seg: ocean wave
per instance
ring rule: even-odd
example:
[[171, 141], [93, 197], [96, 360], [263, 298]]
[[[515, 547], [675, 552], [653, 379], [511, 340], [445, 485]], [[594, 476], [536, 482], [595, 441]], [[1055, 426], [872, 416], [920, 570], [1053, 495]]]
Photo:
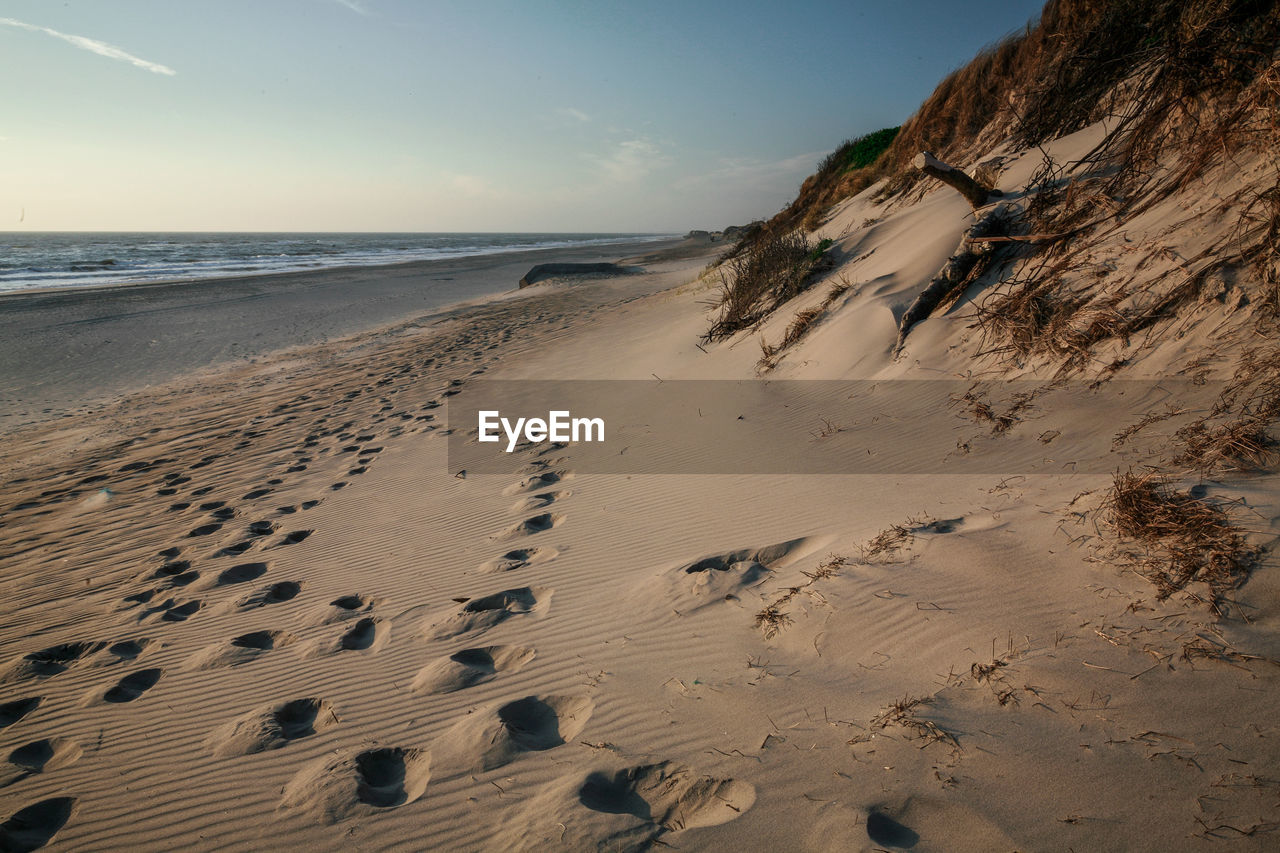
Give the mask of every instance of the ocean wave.
[[200, 280], [246, 273], [285, 273], [293, 271], [383, 265], [490, 255], [544, 249], [589, 247], [629, 242], [644, 242], [667, 239], [675, 235], [633, 234], [489, 234], [473, 233], [412, 235], [398, 234], [295, 235], [281, 234], [113, 234], [29, 234], [5, 247], [6, 263], [0, 266], [0, 292], [169, 280]]

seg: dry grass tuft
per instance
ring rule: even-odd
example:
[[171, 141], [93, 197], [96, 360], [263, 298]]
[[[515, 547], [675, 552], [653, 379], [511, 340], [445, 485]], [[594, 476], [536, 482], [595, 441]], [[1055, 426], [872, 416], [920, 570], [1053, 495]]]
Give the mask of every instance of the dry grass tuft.
[[981, 682], [988, 681], [997, 673], [999, 669], [1007, 666], [1009, 662], [999, 659], [993, 659], [992, 664], [981, 664], [976, 662], [971, 665], [971, 675], [976, 681]]
[[1118, 432], [1112, 439], [1112, 448], [1117, 449], [1123, 446], [1135, 435], [1149, 426], [1183, 414], [1185, 410], [1170, 404], [1166, 406], [1165, 410], [1160, 412], [1150, 412], [1138, 421]]
[[813, 248], [803, 233], [795, 231], [753, 243], [742, 253], [727, 261], [728, 273], [724, 278], [719, 304], [720, 313], [703, 337], [708, 342], [725, 339], [742, 330], [753, 327], [779, 306], [805, 290], [810, 284], [813, 273], [828, 263], [824, 253], [830, 242]]
[[1239, 368], [1218, 399], [1210, 414], [1180, 429], [1176, 434], [1184, 449], [1174, 461], [1208, 472], [1222, 470], [1245, 470], [1262, 468], [1276, 459], [1276, 442], [1269, 432], [1280, 417], [1280, 347], [1262, 351], [1250, 349], [1242, 355]]
[[916, 710], [932, 703], [932, 699], [919, 697], [904, 697], [884, 709], [871, 720], [871, 728], [882, 730], [892, 727], [904, 728], [926, 741], [925, 746], [935, 743], [943, 743], [958, 751], [961, 747], [955, 735], [941, 728], [934, 722], [917, 716]]
[[776, 345], [769, 345], [762, 337], [760, 343], [762, 355], [757, 364], [757, 369], [763, 371], [774, 369], [785, 352], [805, 337], [818, 320], [825, 314], [832, 304], [853, 286], [844, 277], [840, 282], [832, 286], [820, 305], [798, 311], [784, 333], [782, 340]]
[[1002, 411], [997, 411], [986, 398], [986, 393], [980, 390], [980, 383], [975, 383], [962, 395], [953, 395], [951, 399], [952, 405], [960, 406], [967, 415], [976, 422], [990, 424], [992, 436], [1002, 435], [1014, 426], [1022, 421], [1025, 414], [1032, 406], [1037, 395], [1034, 393], [1022, 392], [1014, 394], [1008, 406]]
[[1153, 473], [1139, 475], [1129, 471], [1115, 476], [1112, 488], [1103, 505], [1107, 520], [1121, 538], [1133, 540], [1142, 550], [1127, 552], [1129, 566], [1153, 583], [1161, 600], [1198, 583], [1206, 585], [1208, 592], [1206, 603], [1218, 613], [1223, 596], [1242, 582], [1258, 564], [1262, 551], [1249, 543], [1221, 506], [1173, 489], [1165, 479]]
[[837, 576], [840, 568], [848, 563], [844, 556], [832, 554], [812, 572], [801, 572], [809, 579], [806, 583], [784, 589], [783, 593], [755, 615], [755, 627], [762, 630], [766, 639], [772, 639], [794, 621], [784, 609], [789, 604], [798, 596], [802, 594], [810, 595], [823, 600], [813, 588], [817, 582]]
[[864, 561], [870, 562], [887, 560], [914, 542], [914, 535], [910, 526], [895, 524], [883, 530], [861, 547], [861, 555]]
[[[762, 630], [766, 639], [771, 639], [795, 621], [781, 608], [785, 601], [772, 603], [756, 614], [755, 621], [755, 627]], [[787, 601], [791, 600], [787, 596]]]

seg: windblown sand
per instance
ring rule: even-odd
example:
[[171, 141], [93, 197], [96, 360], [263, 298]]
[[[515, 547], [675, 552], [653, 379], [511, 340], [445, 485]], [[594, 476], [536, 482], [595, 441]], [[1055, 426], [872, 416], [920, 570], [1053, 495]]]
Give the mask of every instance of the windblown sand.
[[[539, 285], [518, 297], [393, 325], [171, 382], [11, 432], [3, 452], [0, 600], [0, 816], [9, 848], [64, 850], [626, 850], [1053, 850], [1268, 849], [1279, 817], [1276, 648], [1277, 589], [1273, 567], [1260, 570], [1238, 596], [1255, 618], [1224, 629], [1202, 607], [1156, 599], [1149, 583], [1112, 561], [1092, 508], [1110, 477], [1063, 474], [870, 476], [602, 475], [576, 470], [574, 447], [524, 450], [517, 475], [448, 475], [446, 404], [476, 378], [751, 378], [760, 350], [751, 336], [705, 350], [697, 345], [716, 286], [701, 257], [649, 262], [645, 276]], [[948, 315], [921, 324], [907, 360], [891, 360], [895, 317], [952, 250], [966, 222], [964, 200], [940, 192], [869, 225], [871, 202], [854, 198], [825, 227], [845, 261], [832, 275], [856, 278], [847, 309], [783, 364], [786, 378], [963, 378], [965, 366], [949, 354], [960, 321]], [[1084, 402], [1042, 409], [1015, 429], [1117, 431], [1126, 425], [1096, 423]], [[1274, 477], [1255, 480], [1246, 493], [1257, 530], [1275, 535]], [[785, 316], [762, 331], [776, 339]]]

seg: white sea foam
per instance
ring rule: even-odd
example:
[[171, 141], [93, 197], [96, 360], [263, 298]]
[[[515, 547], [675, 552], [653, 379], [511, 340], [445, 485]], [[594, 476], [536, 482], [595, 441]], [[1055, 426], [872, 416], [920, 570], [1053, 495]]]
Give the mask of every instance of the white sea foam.
[[667, 239], [674, 235], [628, 234], [504, 234], [482, 233], [427, 234], [319, 234], [145, 233], [141, 234], [12, 232], [0, 235], [0, 292], [166, 280], [197, 280], [248, 274], [279, 273], [324, 268], [368, 266], [497, 254], [528, 250], [583, 247]]

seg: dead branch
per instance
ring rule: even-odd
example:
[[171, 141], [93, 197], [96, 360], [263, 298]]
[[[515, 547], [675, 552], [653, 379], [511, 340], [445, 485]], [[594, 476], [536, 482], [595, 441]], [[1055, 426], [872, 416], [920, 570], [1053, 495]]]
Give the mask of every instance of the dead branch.
[[985, 206], [992, 195], [1000, 195], [999, 192], [983, 185], [963, 171], [940, 160], [928, 152], [922, 152], [914, 159], [914, 165], [924, 173], [947, 184], [961, 193], [975, 210]]
[[965, 232], [955, 252], [940, 271], [917, 297], [900, 320], [898, 336], [893, 349], [895, 357], [901, 352], [910, 329], [917, 323], [927, 318], [935, 308], [961, 287], [968, 283], [979, 261], [993, 252], [988, 239], [1007, 230], [1012, 219], [1012, 209], [1002, 203], [986, 213]]

